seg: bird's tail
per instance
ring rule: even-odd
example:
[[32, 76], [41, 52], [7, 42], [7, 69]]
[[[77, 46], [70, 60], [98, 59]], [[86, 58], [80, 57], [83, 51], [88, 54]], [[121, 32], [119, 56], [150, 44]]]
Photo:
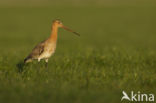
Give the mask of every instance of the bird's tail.
[[27, 63], [32, 62], [32, 59], [29, 57], [28, 57], [24, 59], [24, 63], [26, 64]]

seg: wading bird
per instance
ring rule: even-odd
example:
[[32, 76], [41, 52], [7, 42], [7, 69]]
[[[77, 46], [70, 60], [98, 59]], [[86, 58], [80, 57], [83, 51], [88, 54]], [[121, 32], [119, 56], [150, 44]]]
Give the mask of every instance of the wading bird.
[[39, 63], [41, 59], [44, 59], [46, 63], [46, 67], [47, 67], [48, 61], [49, 58], [54, 54], [56, 47], [57, 40], [58, 28], [64, 28], [64, 29], [73, 33], [79, 36], [80, 36], [79, 34], [64, 26], [60, 20], [54, 20], [52, 24], [51, 30], [51, 34], [50, 37], [40, 43], [36, 46], [35, 47], [29, 55], [24, 59], [24, 63], [32, 62], [32, 61], [36, 59], [36, 61], [37, 59]]

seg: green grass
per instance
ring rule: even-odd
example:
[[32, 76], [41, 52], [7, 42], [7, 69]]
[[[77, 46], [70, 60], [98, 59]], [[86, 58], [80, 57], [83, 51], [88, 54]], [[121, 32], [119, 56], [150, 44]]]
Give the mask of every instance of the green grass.
[[[156, 94], [156, 33], [156, 16], [155, 11], [156, 7], [143, 5], [139, 5], [137, 6], [105, 6], [101, 7], [95, 6], [80, 7], [66, 6], [60, 8], [58, 7], [14, 7], [0, 8], [1, 15], [0, 16], [0, 103], [75, 103], [119, 103], [122, 95], [122, 91], [124, 90], [128, 92], [133, 91], [140, 91], [143, 93], [152, 93]], [[48, 65], [48, 69], [45, 69], [43, 61], [39, 64], [35, 61], [27, 66], [20, 72], [16, 65], [24, 59], [35, 45], [49, 36], [51, 28], [51, 21], [56, 18], [60, 18], [65, 25], [80, 33], [80, 38], [64, 30], [60, 29], [56, 53], [51, 58]]]

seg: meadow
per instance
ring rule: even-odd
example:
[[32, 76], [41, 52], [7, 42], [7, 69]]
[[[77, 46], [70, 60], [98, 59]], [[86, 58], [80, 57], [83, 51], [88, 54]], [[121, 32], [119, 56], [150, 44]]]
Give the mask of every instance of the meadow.
[[[96, 5], [78, 6], [69, 5], [53, 6], [13, 6], [1, 7], [0, 10], [0, 82], [0, 103], [119, 103], [121, 100], [123, 90], [128, 93], [132, 91], [144, 93], [152, 93], [156, 95], [156, 27], [156, 6], [149, 3], [138, 4], [136, 5], [108, 5], [100, 6]], [[45, 39], [50, 35], [51, 28], [51, 24], [54, 19], [60, 19], [65, 26], [69, 27], [80, 34], [82, 36], [78, 37], [60, 28], [59, 31], [56, 52], [49, 61], [48, 68], [44, 68], [44, 60], [39, 63], [36, 61], [25, 66], [21, 70], [19, 63], [22, 63], [24, 58], [25, 58], [36, 44]]]

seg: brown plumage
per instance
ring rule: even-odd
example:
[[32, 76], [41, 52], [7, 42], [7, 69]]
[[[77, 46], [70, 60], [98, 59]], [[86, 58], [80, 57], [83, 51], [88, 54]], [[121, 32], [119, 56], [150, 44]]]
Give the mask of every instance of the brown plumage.
[[36, 46], [35, 47], [29, 55], [24, 59], [24, 63], [26, 63], [30, 62], [35, 59], [37, 59], [39, 61], [42, 59], [44, 59], [46, 63], [48, 63], [48, 59], [52, 56], [55, 51], [56, 47], [57, 39], [58, 28], [60, 27], [65, 29], [66, 30], [74, 33], [79, 36], [79, 34], [75, 32], [74, 32], [70, 29], [64, 26], [63, 25], [59, 20], [54, 20], [52, 26], [52, 30], [51, 34], [49, 38], [43, 41]]

